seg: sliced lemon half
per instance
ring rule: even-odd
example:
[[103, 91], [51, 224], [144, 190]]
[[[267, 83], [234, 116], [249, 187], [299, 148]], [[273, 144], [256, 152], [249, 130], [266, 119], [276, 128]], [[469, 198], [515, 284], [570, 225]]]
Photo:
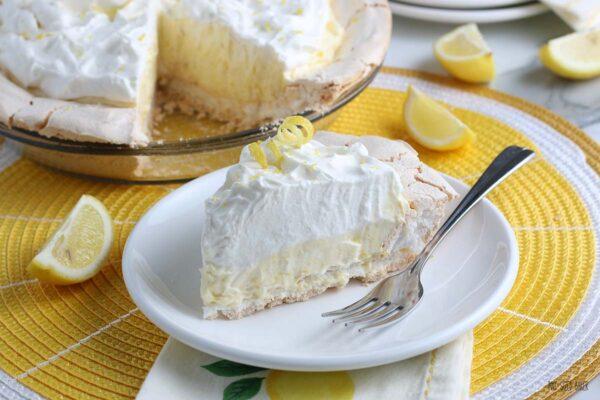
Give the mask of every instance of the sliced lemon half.
[[476, 24], [468, 24], [459, 27], [441, 37], [435, 42], [434, 49], [434, 54], [443, 67], [452, 75], [461, 80], [472, 83], [484, 83], [489, 82], [495, 77], [495, 66], [492, 52], [486, 43]]
[[83, 195], [63, 223], [28, 266], [29, 273], [41, 281], [50, 282], [56, 284], [71, 284], [81, 282], [92, 277], [100, 270], [107, 258], [113, 242], [114, 231], [112, 219], [102, 202], [90, 195]]
[[447, 109], [432, 99], [416, 88], [409, 86], [408, 91], [408, 95], [404, 107], [404, 119], [409, 135], [416, 141], [423, 146], [433, 150], [444, 151], [457, 149], [474, 140], [476, 134], [470, 129]]
[[539, 56], [542, 63], [549, 69], [560, 76], [571, 79], [587, 79], [600, 76], [600, 29], [590, 31], [573, 33], [550, 41], [540, 49]]

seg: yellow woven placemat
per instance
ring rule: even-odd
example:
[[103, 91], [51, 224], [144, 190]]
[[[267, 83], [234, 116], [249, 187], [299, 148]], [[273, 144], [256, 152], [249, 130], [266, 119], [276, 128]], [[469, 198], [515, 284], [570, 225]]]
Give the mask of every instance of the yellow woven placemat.
[[[48, 398], [133, 398], [167, 337], [143, 316], [132, 302], [123, 283], [120, 266], [121, 253], [127, 237], [135, 223], [148, 208], [178, 185], [135, 185], [111, 184], [65, 175], [45, 168], [25, 159], [19, 159], [0, 173], [0, 368], [17, 381]], [[576, 227], [590, 227], [590, 218], [584, 204], [570, 184], [541, 156], [493, 192], [490, 198], [501, 210], [515, 229], [520, 251], [520, 268], [516, 284], [501, 308], [477, 328], [472, 377], [472, 391], [476, 392], [507, 376], [530, 360], [561, 332], [584, 298], [593, 271], [595, 241], [591, 230]], [[115, 245], [109, 262], [96, 277], [84, 283], [67, 287], [57, 287], [32, 280], [25, 270], [26, 265], [83, 193], [93, 194], [105, 203], [116, 223]], [[423, 160], [439, 170], [472, 183], [496, 153], [511, 143], [535, 147], [526, 136], [491, 118], [468, 110], [456, 109], [456, 114], [479, 133], [474, 147], [452, 153], [440, 154], [418, 148]], [[330, 129], [335, 131], [358, 134], [367, 132], [406, 140], [401, 113], [404, 96], [400, 91], [369, 89], [343, 110]], [[467, 89], [512, 105], [543, 120], [580, 145], [597, 173], [600, 149], [572, 125], [542, 109], [486, 89]], [[598, 350], [597, 346], [565, 374], [565, 379], [594, 376], [598, 371]], [[537, 394], [538, 398], [561, 398], [563, 393], [547, 388]], [[537, 229], [556, 225], [575, 228], [565, 230]], [[411, 75], [416, 73], [386, 69], [388, 73]], [[439, 78], [426, 77], [441, 82]]]

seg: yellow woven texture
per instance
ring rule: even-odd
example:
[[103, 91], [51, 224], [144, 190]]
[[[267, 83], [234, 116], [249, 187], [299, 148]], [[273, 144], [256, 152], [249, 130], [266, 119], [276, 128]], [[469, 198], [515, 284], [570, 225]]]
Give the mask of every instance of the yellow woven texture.
[[[130, 398], [135, 395], [166, 337], [138, 311], [130, 299], [123, 283], [120, 265], [121, 253], [126, 239], [134, 224], [148, 208], [177, 185], [119, 185], [78, 178], [49, 170], [26, 160], [20, 160], [0, 174], [0, 368], [42, 395], [52, 398]], [[529, 360], [554, 338], [573, 315], [585, 294], [593, 268], [594, 241], [586, 209], [572, 187], [539, 155], [537, 161], [527, 166], [492, 193], [490, 197], [516, 229], [520, 252], [520, 268], [516, 284], [501, 308], [477, 328], [471, 390], [477, 391], [509, 374]], [[56, 287], [31, 281], [24, 268], [83, 193], [93, 194], [105, 203], [116, 223], [115, 245], [108, 264], [91, 281], [67, 287]], [[478, 132], [478, 140], [472, 147], [452, 153], [439, 154], [418, 148], [423, 160], [437, 169], [471, 183], [501, 149], [510, 144], [533, 145], [525, 136], [490, 118], [464, 110], [456, 110], [457, 115]], [[370, 89], [345, 108], [330, 130], [358, 134], [368, 132], [394, 138], [406, 139], [401, 112], [405, 94], [392, 91]], [[577, 227], [572, 230], [539, 229], [541, 227]]]

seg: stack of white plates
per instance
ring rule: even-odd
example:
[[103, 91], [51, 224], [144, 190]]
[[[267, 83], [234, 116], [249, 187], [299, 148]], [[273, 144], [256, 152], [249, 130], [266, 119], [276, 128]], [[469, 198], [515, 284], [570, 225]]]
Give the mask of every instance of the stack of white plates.
[[449, 23], [466, 23], [470, 22], [483, 23], [499, 22], [524, 18], [540, 14], [549, 10], [546, 6], [536, 1], [526, 0], [390, 0], [390, 6], [395, 14], [417, 19]]

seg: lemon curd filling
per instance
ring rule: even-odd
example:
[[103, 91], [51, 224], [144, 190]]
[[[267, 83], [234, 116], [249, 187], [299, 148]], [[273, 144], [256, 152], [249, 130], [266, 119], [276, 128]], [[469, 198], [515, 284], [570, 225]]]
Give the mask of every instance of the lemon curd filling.
[[390, 250], [381, 246], [388, 238], [392, 236], [397, 225], [397, 220], [370, 224], [356, 231], [338, 236], [308, 241], [287, 248], [262, 260], [255, 266], [245, 269], [225, 269], [213, 264], [208, 264], [204, 266], [201, 284], [201, 297], [209, 311], [246, 306], [250, 303], [264, 302], [274, 297], [283, 297], [310, 292], [313, 288], [344, 287], [350, 278], [364, 276], [368, 273], [373, 263], [389, 256]]
[[[229, 102], [231, 108], [244, 106], [250, 103], [274, 102], [285, 85], [283, 73], [285, 68], [270, 49], [254, 47], [252, 43], [233, 36], [230, 29], [218, 23], [210, 24], [203, 24], [189, 18], [175, 18], [167, 14], [160, 18], [160, 64], [159, 69], [162, 77], [175, 86], [171, 89], [186, 100], [202, 107], [207, 106], [212, 108], [210, 104], [206, 104], [205, 96], [225, 102]], [[197, 95], [189, 94], [190, 84]]]
[[[310, 12], [314, 15], [316, 3], [296, 1], [271, 3], [261, 2], [237, 2], [235, 7], [225, 6], [215, 1], [206, 0], [195, 3], [188, 0], [176, 2], [160, 16], [159, 30], [159, 73], [168, 99], [180, 104], [185, 108], [203, 112], [218, 120], [239, 121], [266, 119], [282, 113], [277, 111], [290, 106], [287, 100], [296, 102], [301, 109], [304, 101], [312, 102], [300, 88], [301, 84], [294, 82], [309, 78], [320, 68], [332, 62], [343, 37], [344, 31], [335, 18], [329, 1], [321, 2], [320, 7], [324, 17], [320, 17], [319, 22], [310, 20], [305, 13]], [[236, 29], [232, 30], [232, 21], [236, 21]]]

